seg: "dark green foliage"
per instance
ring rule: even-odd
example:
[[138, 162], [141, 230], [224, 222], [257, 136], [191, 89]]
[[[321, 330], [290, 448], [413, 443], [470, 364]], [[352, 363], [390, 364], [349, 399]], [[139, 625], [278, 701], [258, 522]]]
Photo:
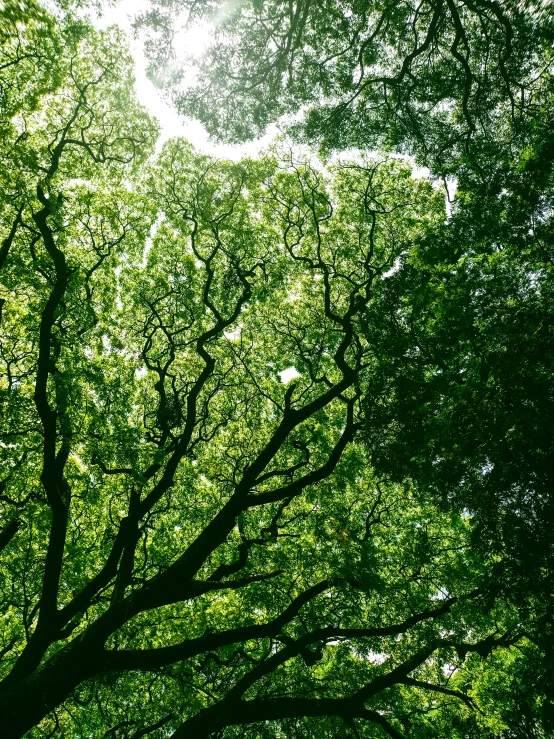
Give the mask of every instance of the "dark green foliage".
[[[152, 8], [141, 16], [137, 25], [145, 32], [152, 78], [170, 89], [178, 108], [201, 119], [212, 136], [238, 142], [258, 135], [283, 114], [301, 118], [294, 131], [328, 151], [347, 148], [405, 150], [417, 154], [421, 162], [445, 171], [458, 167], [459, 158], [471, 151], [480, 158], [489, 156], [499, 142], [506, 144], [540, 118], [543, 88], [551, 84], [552, 42], [554, 33], [553, 14], [532, 4], [491, 0], [425, 0], [421, 3], [389, 1], [337, 3], [333, 0], [313, 0], [224, 3], [211, 0], [154, 0]], [[180, 67], [174, 53], [182, 58], [187, 49], [175, 48], [172, 35], [179, 22], [202, 23], [208, 19], [215, 24], [212, 41], [201, 58], [186, 61], [199, 69], [194, 82], [183, 90], [180, 84], [185, 65]]]

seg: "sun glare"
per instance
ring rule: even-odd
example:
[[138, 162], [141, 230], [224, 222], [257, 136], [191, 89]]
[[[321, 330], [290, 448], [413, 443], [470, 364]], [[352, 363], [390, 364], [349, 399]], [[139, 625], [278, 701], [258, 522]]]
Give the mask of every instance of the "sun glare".
[[[237, 146], [215, 143], [210, 140], [202, 124], [198, 121], [180, 116], [162, 95], [146, 74], [147, 64], [141, 40], [134, 37], [132, 27], [133, 18], [148, 8], [148, 3], [143, 0], [123, 0], [92, 20], [98, 29], [105, 29], [116, 24], [126, 33], [130, 49], [135, 65], [136, 92], [139, 100], [159, 122], [161, 127], [161, 134], [157, 144], [158, 150], [169, 138], [182, 136], [192, 143], [195, 148], [205, 153], [222, 158], [237, 160], [245, 156], [254, 156], [275, 137], [276, 131], [275, 126], [261, 139]], [[207, 48], [214, 26], [208, 22], [179, 30], [174, 38], [177, 57], [199, 59]], [[185, 86], [193, 80], [194, 71], [185, 70], [184, 81]]]

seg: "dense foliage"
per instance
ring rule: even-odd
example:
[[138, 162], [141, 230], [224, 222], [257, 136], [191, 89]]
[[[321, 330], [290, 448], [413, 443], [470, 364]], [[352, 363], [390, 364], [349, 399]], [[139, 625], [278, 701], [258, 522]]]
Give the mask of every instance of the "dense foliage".
[[[420, 5], [410, 36], [405, 29], [408, 6], [305, 11], [307, 38], [289, 33], [291, 83], [282, 87], [256, 46], [236, 40], [260, 34], [262, 5], [228, 15], [220, 58], [239, 65], [258, 54], [260, 75], [247, 100], [236, 87], [211, 108], [213, 121], [228, 117], [227, 136], [245, 135], [284, 109], [348, 89], [339, 69], [314, 85], [309, 58], [331, 52], [326, 34], [336, 20], [333, 39], [353, 33], [344, 59], [383, 54], [394, 40], [399, 56], [424, 32], [424, 48], [396, 72], [395, 92], [378, 125], [358, 109], [387, 89], [365, 82], [348, 116], [400, 144], [408, 139], [390, 119], [404, 104], [420, 111], [412, 150], [440, 163], [446, 134], [451, 129], [450, 161], [436, 175], [457, 174], [458, 192], [447, 215], [443, 192], [397, 155], [360, 154], [328, 163], [280, 143], [256, 160], [216, 161], [176, 138], [155, 152], [157, 125], [134, 98], [131, 63], [117, 29], [100, 32], [62, 12], [55, 19], [32, 0], [5, 3], [0, 10], [1, 73], [0, 270], [0, 719], [5, 737], [359, 737], [544, 738], [553, 730], [552, 467], [553, 354], [552, 144], [547, 134], [551, 87], [545, 72], [532, 76], [533, 53], [547, 55], [543, 17], [487, 1]], [[465, 30], [480, 22], [493, 69], [487, 88], [467, 66], [480, 64]], [[532, 102], [514, 123], [512, 72], [529, 76]], [[445, 89], [456, 96], [462, 113], [435, 118], [422, 108], [423, 86], [437, 110]], [[268, 111], [253, 125], [247, 105], [262, 98]], [[341, 118], [344, 141], [361, 143]], [[380, 12], [383, 18], [370, 42], [367, 29]]]
[[[298, 121], [294, 131], [329, 151], [354, 146], [363, 149], [404, 149], [417, 154], [422, 162], [445, 172], [457, 167], [461, 155], [467, 155], [470, 147], [482, 157], [497, 155], [497, 148], [514, 134], [522, 138], [529, 121], [541, 117], [544, 89], [551, 86], [553, 15], [542, 3], [491, 0], [381, 0], [376, 2], [323, 0], [272, 0], [228, 3], [217, 0], [153, 0], [137, 24], [145, 32], [151, 77], [170, 90], [178, 108], [201, 119], [210, 133], [219, 138], [238, 142], [262, 133], [270, 123], [286, 113]], [[210, 43], [201, 58], [187, 58], [187, 48], [181, 48], [180, 26], [185, 23], [200, 27], [208, 21], [214, 24]], [[193, 64], [196, 74], [191, 78], [189, 66]]]

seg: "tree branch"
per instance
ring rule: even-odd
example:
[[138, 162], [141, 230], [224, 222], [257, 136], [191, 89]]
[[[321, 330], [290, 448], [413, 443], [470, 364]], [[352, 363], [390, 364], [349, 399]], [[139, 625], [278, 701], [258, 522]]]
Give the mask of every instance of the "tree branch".
[[108, 653], [107, 659], [108, 669], [122, 670], [129, 669], [149, 670], [170, 664], [207, 652], [236, 643], [240, 643], [256, 639], [260, 639], [275, 635], [288, 623], [297, 616], [301, 608], [307, 603], [326, 590], [329, 586], [329, 581], [322, 581], [295, 598], [293, 602], [275, 619], [265, 624], [257, 624], [244, 627], [240, 627], [216, 634], [210, 634], [194, 639], [186, 640], [176, 645], [148, 650], [120, 650]]

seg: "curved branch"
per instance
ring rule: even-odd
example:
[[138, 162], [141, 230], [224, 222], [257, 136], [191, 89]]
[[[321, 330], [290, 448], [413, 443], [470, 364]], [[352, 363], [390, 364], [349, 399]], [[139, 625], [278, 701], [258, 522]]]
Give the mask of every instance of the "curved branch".
[[357, 718], [369, 720], [381, 726], [393, 739], [404, 739], [402, 735], [379, 713], [367, 709], [348, 698], [337, 699], [325, 698], [272, 698], [234, 702], [223, 706], [219, 703], [217, 712], [210, 708], [204, 709], [181, 725], [172, 736], [176, 739], [201, 739], [227, 726], [239, 726], [268, 721], [276, 721], [291, 718], [336, 716], [348, 721]]
[[472, 699], [467, 695], [460, 691], [446, 688], [442, 686], [417, 680], [412, 678], [407, 677], [401, 681], [403, 684], [420, 688], [426, 690], [443, 694], [458, 698], [468, 706], [472, 711], [476, 707]]
[[108, 653], [108, 669], [120, 670], [129, 669], [147, 670], [154, 669], [232, 644], [265, 638], [278, 634], [280, 630], [296, 616], [304, 605], [326, 590], [329, 586], [329, 582], [325, 580], [310, 588], [300, 595], [275, 619], [265, 624], [257, 624], [249, 626], [240, 627], [216, 634], [208, 634], [199, 638], [186, 640], [176, 645], [156, 649], [142, 650], [121, 650]]

